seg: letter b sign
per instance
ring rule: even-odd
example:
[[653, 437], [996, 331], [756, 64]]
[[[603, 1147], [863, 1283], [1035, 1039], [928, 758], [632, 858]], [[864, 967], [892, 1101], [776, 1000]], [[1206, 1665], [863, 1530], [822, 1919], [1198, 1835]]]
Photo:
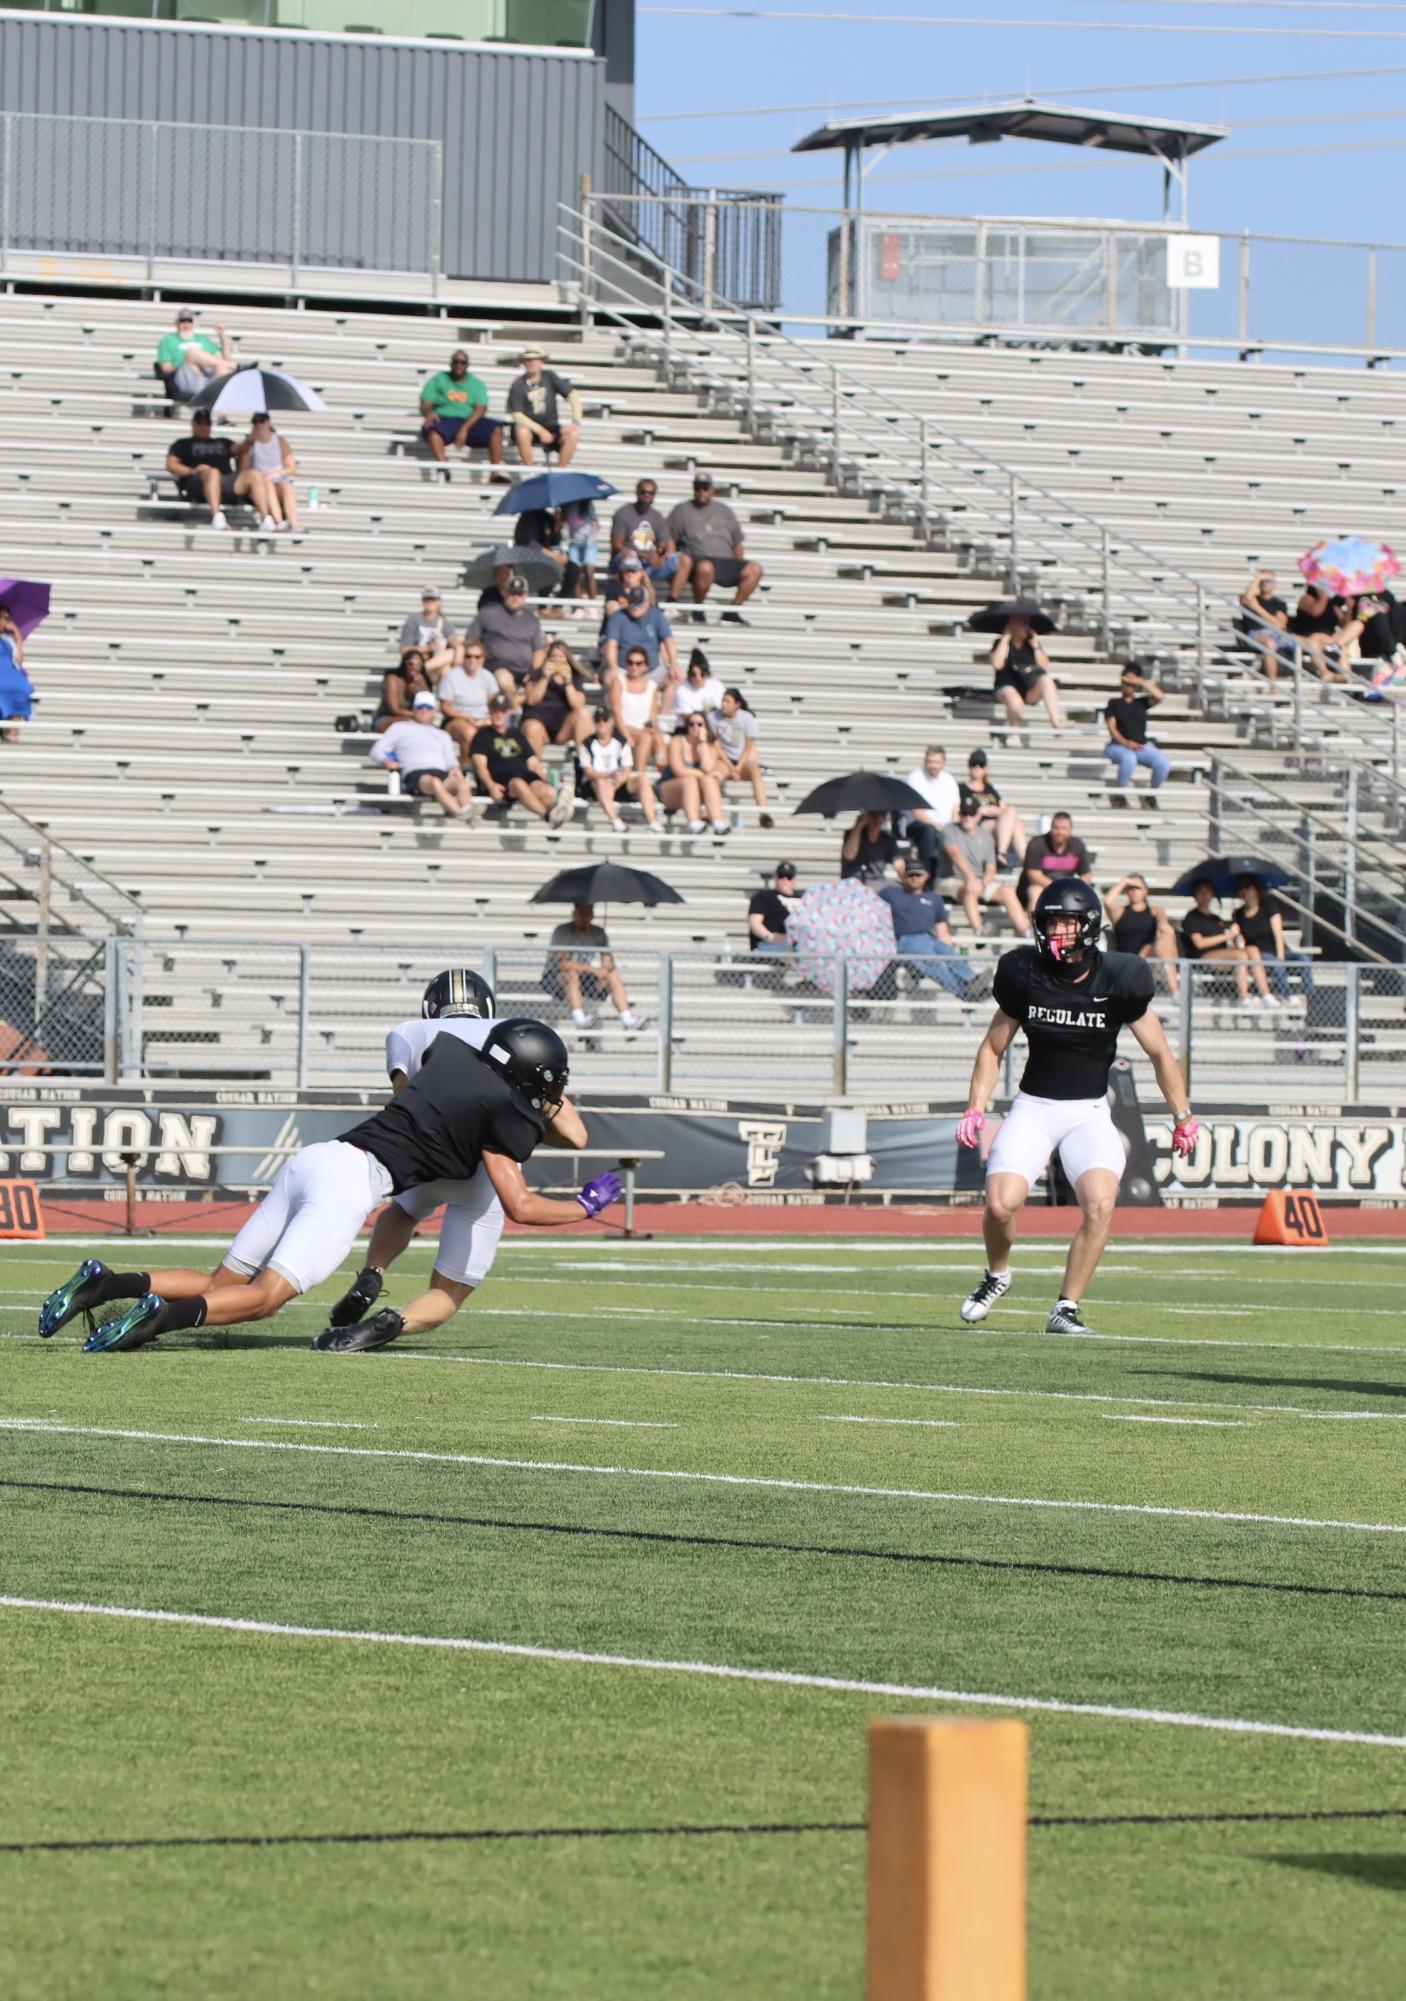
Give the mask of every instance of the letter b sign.
[[1220, 277], [1220, 240], [1218, 236], [1174, 234], [1167, 238], [1167, 285], [1174, 289], [1218, 289]]

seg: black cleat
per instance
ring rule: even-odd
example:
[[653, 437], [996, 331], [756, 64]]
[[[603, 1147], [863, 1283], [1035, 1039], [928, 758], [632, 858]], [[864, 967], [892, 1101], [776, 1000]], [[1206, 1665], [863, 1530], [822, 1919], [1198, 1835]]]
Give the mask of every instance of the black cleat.
[[370, 1313], [383, 1289], [384, 1277], [378, 1270], [368, 1266], [360, 1271], [347, 1292], [334, 1304], [329, 1313], [329, 1327], [338, 1329], [352, 1326], [366, 1318]]
[[323, 1352], [350, 1353], [371, 1351], [387, 1346], [404, 1332], [403, 1317], [395, 1309], [387, 1308], [350, 1327], [329, 1327], [312, 1342], [312, 1349]]
[[1047, 1321], [1046, 1333], [1053, 1334], [1093, 1336], [1095, 1332], [1083, 1319], [1077, 1304], [1061, 1300], [1052, 1310]]
[[103, 1352], [135, 1349], [154, 1341], [167, 1323], [168, 1303], [155, 1293], [149, 1292], [129, 1306], [126, 1311], [94, 1327], [84, 1345], [84, 1352]]
[[38, 1333], [41, 1338], [51, 1338], [81, 1312], [86, 1315], [90, 1332], [94, 1329], [93, 1308], [104, 1303], [102, 1296], [104, 1283], [111, 1274], [106, 1266], [98, 1260], [89, 1259], [83, 1263], [70, 1279], [50, 1293], [38, 1315]]

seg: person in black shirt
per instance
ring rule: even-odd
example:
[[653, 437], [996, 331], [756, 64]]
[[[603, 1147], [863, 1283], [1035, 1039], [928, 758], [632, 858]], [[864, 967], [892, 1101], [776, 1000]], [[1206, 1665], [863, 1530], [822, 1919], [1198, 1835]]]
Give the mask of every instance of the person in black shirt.
[[1275, 594], [1277, 579], [1273, 571], [1266, 570], [1255, 574], [1239, 600], [1247, 615], [1239, 620], [1240, 629], [1251, 649], [1262, 653], [1265, 676], [1272, 682], [1277, 679], [1281, 660], [1293, 661], [1295, 649], [1294, 642], [1287, 631], [1289, 621], [1287, 603]]
[[748, 909], [749, 943], [751, 952], [774, 955], [789, 953], [794, 949], [786, 929], [787, 917], [800, 901], [802, 893], [796, 886], [796, 868], [793, 862], [783, 860], [777, 864], [774, 874], [774, 886], [757, 891], [751, 898]]
[[1258, 879], [1252, 876], [1237, 878], [1236, 889], [1242, 900], [1233, 913], [1232, 922], [1253, 962], [1256, 957], [1262, 962], [1279, 997], [1289, 999], [1290, 990], [1286, 961], [1294, 963], [1306, 999], [1316, 991], [1309, 954], [1285, 944], [1283, 909], [1274, 897], [1263, 894]]
[[860, 813], [842, 843], [840, 880], [855, 878], [871, 881], [882, 879], [899, 852], [899, 842], [889, 829], [887, 813], [881, 811]]
[[1013, 732], [1023, 725], [1025, 708], [1043, 701], [1055, 733], [1062, 727], [1057, 687], [1048, 657], [1035, 630], [1025, 618], [1015, 617], [1009, 621], [992, 648], [990, 658], [995, 674], [995, 691], [1003, 706], [1009, 727]]
[[1306, 585], [1286, 629], [1301, 641], [1304, 664], [1325, 681], [1348, 682], [1352, 677], [1332, 656], [1338, 653], [1345, 610], [1343, 603], [1322, 586]]
[[417, 1075], [385, 1106], [338, 1139], [304, 1148], [288, 1162], [213, 1274], [181, 1268], [121, 1274], [91, 1260], [47, 1300], [40, 1319], [41, 1333], [51, 1334], [77, 1314], [121, 1299], [136, 1301], [122, 1316], [95, 1328], [84, 1348], [98, 1352], [143, 1346], [162, 1332], [270, 1318], [290, 1300], [324, 1282], [345, 1260], [367, 1215], [392, 1195], [439, 1179], [468, 1181], [482, 1163], [508, 1216], [517, 1222], [551, 1227], [598, 1214], [620, 1191], [615, 1176], [597, 1177], [570, 1202], [553, 1201], [530, 1192], [520, 1169], [538, 1145], [568, 1083], [568, 1053], [555, 1032], [541, 1023], [518, 1020], [497, 1023], [480, 1052], [454, 1037], [436, 1037]]
[[[1175, 996], [1179, 991], [1178, 950], [1174, 931], [1163, 907], [1151, 905], [1146, 879], [1138, 874], [1129, 874], [1111, 885], [1104, 896], [1105, 911], [1115, 951], [1163, 962], [1163, 976], [1168, 992]], [[1125, 902], [1118, 902], [1120, 896], [1127, 897]]]
[[1115, 764], [1117, 785], [1124, 789], [1132, 782], [1137, 766], [1149, 769], [1151, 786], [1154, 791], [1163, 784], [1170, 770], [1170, 759], [1165, 751], [1151, 741], [1148, 726], [1149, 710], [1164, 699], [1163, 689], [1129, 665], [1121, 671], [1119, 694], [1107, 702], [1103, 713], [1109, 734], [1103, 753]]
[[483, 791], [497, 804], [520, 803], [532, 813], [558, 826], [572, 814], [572, 799], [565, 786], [560, 796], [554, 794], [544, 775], [541, 764], [521, 726], [513, 725], [510, 701], [501, 692], [490, 700], [490, 720], [471, 738], [470, 755], [473, 770]]
[[1213, 907], [1216, 901], [1214, 886], [1203, 878], [1193, 884], [1194, 907], [1182, 918], [1183, 955], [1189, 959], [1231, 966], [1240, 1005], [1252, 1006], [1249, 990], [1251, 971], [1262, 996], [1268, 997], [1268, 979], [1263, 966], [1253, 962], [1234, 923], [1221, 917]]
[[[571, 382], [545, 366], [546, 357], [541, 347], [530, 343], [521, 352], [522, 373], [513, 381], [508, 392], [507, 407], [519, 455], [524, 465], [533, 464], [533, 440], [540, 442], [545, 453], [557, 451], [559, 470], [569, 466], [578, 442], [581, 413], [581, 399]], [[561, 404], [568, 405], [569, 415], [562, 415]]]
[[212, 511], [212, 527], [223, 532], [229, 526], [223, 507], [236, 499], [246, 499], [260, 516], [263, 529], [271, 531], [274, 525], [268, 488], [264, 474], [251, 467], [238, 473], [230, 440], [213, 436], [211, 415], [208, 410], [192, 411], [190, 436], [177, 439], [169, 449], [165, 467], [174, 480], [181, 498], [194, 505], [206, 504]]
[[1173, 1150], [1187, 1156], [1200, 1135], [1187, 1101], [1182, 1074], [1157, 1017], [1149, 1011], [1154, 986], [1150, 967], [1139, 957], [1099, 950], [1103, 908], [1092, 886], [1074, 878], [1045, 888], [1032, 915], [1037, 944], [1003, 954], [993, 980], [997, 1012], [976, 1056], [967, 1111], [956, 1128], [958, 1145], [978, 1147], [1003, 1057], [1018, 1029], [1024, 1028], [1029, 1053], [1017, 1094], [989, 1150], [984, 1221], [987, 1269], [960, 1310], [965, 1323], [981, 1322], [1012, 1284], [1009, 1263], [1018, 1217], [1031, 1188], [1057, 1150], [1081, 1211], [1081, 1223], [1068, 1252], [1061, 1293], [1047, 1323], [1047, 1333], [1089, 1334], [1078, 1308], [1108, 1239], [1125, 1159], [1124, 1144], [1111, 1118], [1106, 1090], [1121, 1027], [1128, 1026], [1152, 1061], [1156, 1081], [1174, 1117]]

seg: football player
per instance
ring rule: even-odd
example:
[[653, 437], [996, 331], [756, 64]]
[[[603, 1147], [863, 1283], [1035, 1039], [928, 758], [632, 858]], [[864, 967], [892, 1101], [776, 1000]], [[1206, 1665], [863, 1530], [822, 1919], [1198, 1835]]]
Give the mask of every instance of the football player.
[[1100, 950], [1104, 911], [1095, 889], [1076, 877], [1047, 885], [1031, 914], [1037, 943], [1002, 955], [992, 987], [998, 1009], [976, 1056], [967, 1110], [956, 1128], [959, 1145], [978, 1147], [1003, 1055], [1019, 1028], [1025, 1031], [1028, 1055], [1019, 1089], [989, 1151], [983, 1225], [988, 1267], [960, 1309], [964, 1322], [981, 1322], [1012, 1284], [1009, 1262], [1020, 1210], [1056, 1149], [1083, 1216], [1069, 1250], [1061, 1293], [1047, 1321], [1047, 1333], [1091, 1334], [1079, 1310], [1108, 1238], [1126, 1155], [1110, 1113], [1106, 1089], [1121, 1027], [1127, 1025], [1152, 1062], [1155, 1078], [1174, 1119], [1173, 1150], [1189, 1156], [1198, 1138], [1180, 1069], [1159, 1019], [1148, 1011], [1154, 990], [1151, 966], [1138, 956]]
[[[564, 1097], [569, 1069], [566, 1047], [551, 1027], [528, 1018], [495, 1022], [478, 1051], [453, 1035], [435, 1039], [417, 1076], [384, 1107], [337, 1139], [307, 1147], [287, 1163], [213, 1275], [179, 1268], [119, 1274], [92, 1260], [47, 1298], [38, 1331], [49, 1337], [73, 1317], [114, 1301], [134, 1300], [123, 1314], [91, 1328], [86, 1352], [136, 1349], [167, 1331], [269, 1318], [295, 1297], [323, 1282], [343, 1262], [368, 1214], [394, 1194], [435, 1181], [469, 1182], [482, 1164], [506, 1213], [521, 1223], [547, 1227], [593, 1217], [620, 1195], [618, 1175], [598, 1175], [570, 1201], [551, 1200], [529, 1191], [522, 1170]], [[340, 1344], [344, 1352], [385, 1344], [371, 1336]]]

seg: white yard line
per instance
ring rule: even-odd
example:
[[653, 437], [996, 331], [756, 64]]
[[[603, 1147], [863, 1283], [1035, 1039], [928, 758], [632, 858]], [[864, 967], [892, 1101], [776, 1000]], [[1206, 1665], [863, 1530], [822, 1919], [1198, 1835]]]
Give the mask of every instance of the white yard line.
[[616, 1477], [740, 1488], [927, 1502], [1208, 1521], [1373, 1534], [1406, 1534], [1406, 1523], [1400, 1524], [1147, 1504], [918, 1489], [693, 1470], [531, 1460], [488, 1455], [444, 1453], [398, 1448], [370, 1448], [295, 1441], [234, 1439], [216, 1436], [62, 1424], [47, 1420], [0, 1418], [0, 1429], [40, 1434], [106, 1438], [150, 1443], [287, 1452], [607, 1478]]
[[1167, 1725], [1331, 1743], [1406, 1749], [1406, 1736], [1316, 1727], [1281, 1722], [997, 1693], [986, 1693], [776, 1669], [603, 1653], [492, 1640], [305, 1626], [235, 1617], [0, 1595], [0, 1606], [11, 1610], [123, 1619], [266, 1637], [338, 1641], [450, 1651], [568, 1664], [680, 1674], [711, 1679], [1012, 1710], [1075, 1715], [1122, 1722]]
[[574, 1424], [626, 1428], [677, 1429], [680, 1425], [671, 1421], [642, 1421], [592, 1417], [539, 1414], [531, 1417], [530, 1421], [554, 1424]]
[[1246, 1420], [1230, 1419], [1211, 1419], [1143, 1414], [1123, 1414], [1103, 1413], [1103, 1420], [1129, 1423], [1183, 1425], [1217, 1428], [1242, 1428]]
[[870, 1416], [855, 1414], [819, 1414], [815, 1421], [855, 1424], [868, 1424], [928, 1428], [961, 1428], [958, 1421], [900, 1417]]
[[299, 1428], [376, 1429], [380, 1426], [373, 1422], [341, 1421], [255, 1416], [243, 1416], [233, 1421], [244, 1424], [255, 1425], [285, 1426]]
[[[599, 1248], [600, 1255], [648, 1258], [661, 1255], [679, 1257], [694, 1248], [705, 1263], [721, 1252], [773, 1257], [778, 1249], [812, 1256], [829, 1255], [920, 1256], [925, 1248], [923, 1238], [833, 1237], [822, 1243], [807, 1235], [784, 1234], [730, 1238], [689, 1234], [636, 1240], [578, 1238], [572, 1245], [573, 1255]], [[1254, 1215], [1247, 1209], [1245, 1239], [1180, 1237], [1161, 1243], [1116, 1244], [1116, 1253], [1123, 1256], [1183, 1257], [1188, 1253], [1260, 1260], [1274, 1256], [1302, 1260], [1318, 1253], [1293, 1246], [1259, 1246], [1249, 1241]], [[127, 1239], [111, 1235], [49, 1235], [47, 1245], [151, 1252], [157, 1246], [228, 1247], [236, 1233], [233, 1229], [223, 1235], [191, 1235], [176, 1233], [157, 1239]], [[1323, 1246], [1331, 1255], [1406, 1257], [1406, 1244], [1381, 1238], [1353, 1238]], [[972, 1209], [970, 1238], [942, 1236], [927, 1240], [934, 1256], [950, 1255], [954, 1244], [977, 1242], [980, 1211]], [[522, 1237], [506, 1242], [504, 1252], [548, 1255], [561, 1247], [549, 1239]], [[1065, 1245], [1068, 1233], [1029, 1222], [1022, 1241], [1032, 1244]]]

